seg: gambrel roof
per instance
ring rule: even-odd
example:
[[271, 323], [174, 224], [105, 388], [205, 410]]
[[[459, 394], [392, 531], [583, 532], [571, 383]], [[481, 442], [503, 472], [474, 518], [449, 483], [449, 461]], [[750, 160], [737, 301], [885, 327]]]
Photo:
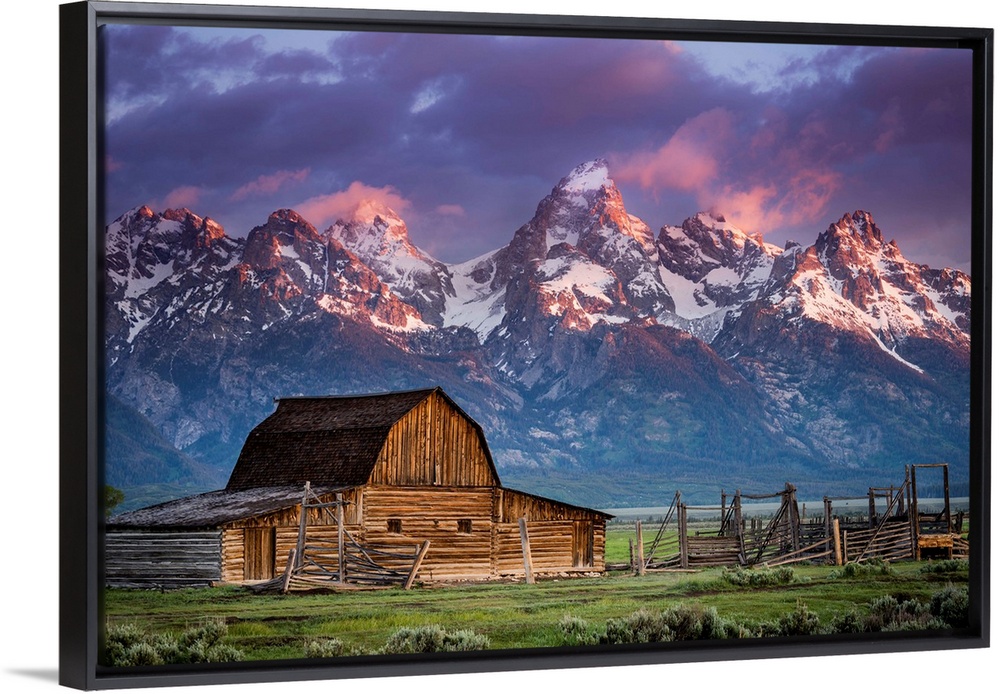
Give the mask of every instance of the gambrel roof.
[[227, 491], [288, 485], [301, 485], [308, 481], [315, 485], [346, 487], [364, 485], [370, 477], [390, 430], [401, 418], [435, 392], [472, 425], [476, 432], [495, 481], [500, 481], [481, 427], [439, 388], [367, 395], [279, 398], [276, 411], [250, 432], [227, 484]]

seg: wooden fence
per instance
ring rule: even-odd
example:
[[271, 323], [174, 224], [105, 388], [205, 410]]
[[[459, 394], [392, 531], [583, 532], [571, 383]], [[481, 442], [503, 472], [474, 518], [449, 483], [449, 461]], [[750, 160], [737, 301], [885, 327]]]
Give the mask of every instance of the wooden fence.
[[[300, 512], [299, 532], [296, 546], [290, 550], [283, 575], [256, 586], [254, 590], [263, 591], [279, 589], [283, 592], [321, 588], [377, 587], [400, 586], [409, 590], [430, 545], [429, 541], [411, 546], [362, 544], [356, 540], [347, 528], [344, 517], [345, 500], [339, 492], [333, 502], [324, 502], [314, 495], [308, 482], [305, 486]], [[336, 523], [337, 535], [335, 539], [309, 535], [307, 521], [309, 509], [319, 509]]]
[[[681, 493], [677, 491], [655, 534], [648, 543], [644, 542], [641, 520], [636, 523], [636, 537], [629, 564], [636, 572], [685, 570], [714, 566], [775, 566], [799, 562], [843, 564], [877, 558], [888, 561], [922, 558], [926, 556], [968, 556], [968, 542], [961, 537], [964, 514], [951, 515], [947, 463], [906, 466], [903, 483], [898, 486], [869, 488], [867, 497], [824, 497], [823, 517], [807, 519], [796, 498], [796, 487], [788, 482], [780, 492], [761, 495], [744, 494], [738, 489], [729, 501], [724, 491], [720, 506], [689, 506], [682, 501]], [[920, 513], [917, 495], [916, 472], [917, 468], [936, 468], [944, 473], [944, 509], [935, 514]], [[744, 518], [744, 500], [775, 500], [778, 509], [769, 517]], [[718, 511], [720, 520], [718, 527], [691, 531], [689, 524], [691, 512]], [[835, 501], [862, 501], [868, 500], [868, 512], [852, 516], [835, 514], [833, 507]]]

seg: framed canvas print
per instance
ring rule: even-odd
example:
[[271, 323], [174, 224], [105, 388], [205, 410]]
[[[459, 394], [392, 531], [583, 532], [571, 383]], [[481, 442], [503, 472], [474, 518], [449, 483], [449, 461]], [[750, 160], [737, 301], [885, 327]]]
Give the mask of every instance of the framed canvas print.
[[78, 1], [61, 6], [60, 373], [60, 680], [81, 689], [352, 678], [979, 648], [988, 645], [992, 29]]

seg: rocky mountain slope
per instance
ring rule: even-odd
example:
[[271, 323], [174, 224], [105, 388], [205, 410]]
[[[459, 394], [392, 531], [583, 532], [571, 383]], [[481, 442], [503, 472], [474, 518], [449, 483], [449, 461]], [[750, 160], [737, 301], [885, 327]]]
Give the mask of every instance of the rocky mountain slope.
[[[224, 477], [234, 462], [247, 431], [272, 410], [274, 396], [370, 392], [440, 385], [483, 425], [504, 481], [533, 491], [596, 506], [660, 503], [676, 488], [715, 495], [720, 487], [769, 490], [787, 479], [820, 495], [898, 482], [905, 462], [956, 462], [955, 480], [968, 460], [970, 279], [959, 271], [914, 265], [864, 211], [845, 215], [819, 234], [814, 245], [778, 248], [716, 216], [702, 212], [654, 234], [649, 225], [627, 211], [605, 161], [583, 163], [560, 181], [506, 246], [464, 263], [446, 265], [414, 246], [401, 217], [377, 202], [362, 203], [352, 214], [320, 232], [293, 210], [278, 210], [244, 238], [228, 235], [216, 222], [187, 210], [132, 209], [107, 227], [107, 390], [118, 406], [147, 421], [177, 452]], [[163, 465], [147, 465], [148, 479], [136, 479], [131, 447], [118, 440], [107, 470], [126, 469], [135, 488], [163, 483]]]

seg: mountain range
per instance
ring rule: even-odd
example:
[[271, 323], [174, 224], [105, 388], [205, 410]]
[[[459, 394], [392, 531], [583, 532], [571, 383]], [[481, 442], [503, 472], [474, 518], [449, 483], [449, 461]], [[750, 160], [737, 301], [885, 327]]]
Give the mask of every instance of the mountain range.
[[367, 201], [322, 232], [292, 209], [278, 209], [245, 236], [230, 236], [218, 223], [186, 209], [133, 208], [106, 227], [105, 269], [107, 483], [125, 488], [128, 505], [222, 486], [251, 427], [272, 412], [276, 396], [382, 392], [439, 385], [483, 426], [504, 483], [596, 508], [665, 504], [678, 488], [690, 499], [718, 499], [719, 489], [766, 493], [791, 480], [805, 494], [867, 494], [868, 487], [900, 483], [905, 463], [950, 461], [954, 490], [969, 478], [970, 278], [960, 271], [910, 263], [865, 210], [845, 214], [822, 229], [812, 245], [775, 246], [707, 211], [656, 231], [627, 210], [604, 160], [580, 165], [560, 181], [504, 247], [462, 263], [442, 263], [413, 244], [403, 218], [377, 201]]

